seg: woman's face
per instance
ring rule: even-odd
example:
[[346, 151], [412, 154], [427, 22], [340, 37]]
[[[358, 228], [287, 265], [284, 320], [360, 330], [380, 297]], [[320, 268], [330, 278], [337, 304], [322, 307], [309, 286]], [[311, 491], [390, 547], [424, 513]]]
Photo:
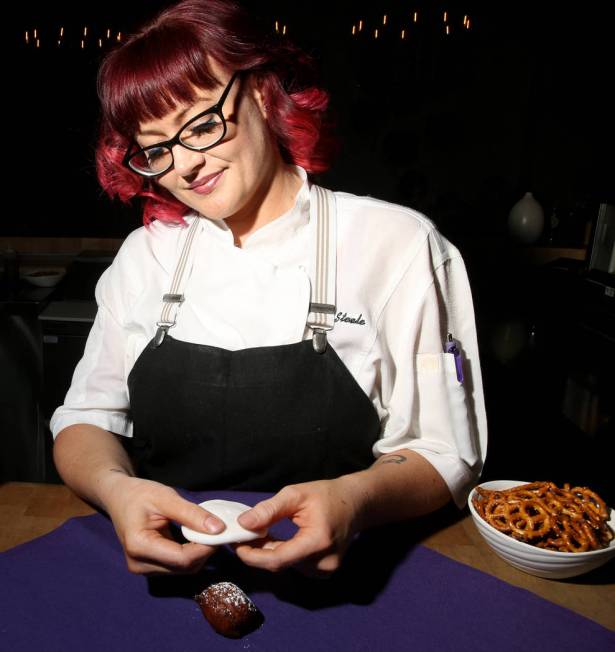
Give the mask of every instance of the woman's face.
[[[178, 144], [173, 147], [174, 167], [154, 180], [186, 205], [211, 219], [244, 219], [258, 207], [259, 199], [270, 185], [277, 163], [281, 160], [277, 146], [268, 129], [265, 118], [266, 114], [261, 95], [251, 79], [237, 76], [225, 101], [222, 111], [227, 124], [227, 131], [223, 140], [212, 148], [203, 152], [190, 150]], [[222, 82], [217, 88], [199, 89], [197, 102], [191, 105], [181, 104], [162, 119], [141, 123], [135, 140], [143, 147], [172, 138], [183, 125], [196, 115], [217, 103], [233, 73], [212, 64], [212, 71]], [[203, 180], [208, 181], [196, 189], [190, 186]]]

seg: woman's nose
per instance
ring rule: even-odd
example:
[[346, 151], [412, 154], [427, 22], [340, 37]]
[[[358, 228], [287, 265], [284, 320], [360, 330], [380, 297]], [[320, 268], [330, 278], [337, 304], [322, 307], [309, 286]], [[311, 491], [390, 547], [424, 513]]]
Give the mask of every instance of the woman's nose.
[[178, 144], [173, 147], [173, 155], [174, 167], [177, 173], [183, 176], [187, 175], [203, 165], [205, 160], [205, 153], [189, 149], [179, 144]]

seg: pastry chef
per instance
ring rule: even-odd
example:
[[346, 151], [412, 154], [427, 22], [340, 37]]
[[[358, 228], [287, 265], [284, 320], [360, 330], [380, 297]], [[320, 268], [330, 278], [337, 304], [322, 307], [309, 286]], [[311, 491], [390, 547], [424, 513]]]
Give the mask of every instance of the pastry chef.
[[96, 166], [101, 187], [113, 198], [144, 198], [144, 226], [130, 233], [95, 288], [98, 312], [63, 405], [57, 408], [51, 419], [56, 467], [68, 486], [110, 515], [132, 573], [192, 573], [201, 568], [216, 547], [176, 541], [170, 529], [173, 521], [198, 532], [218, 533], [225, 528], [220, 519], [180, 496], [174, 488], [260, 490], [274, 493], [238, 518], [247, 530], [264, 530], [285, 516], [297, 523], [297, 535], [284, 543], [267, 536], [235, 546], [245, 564], [274, 571], [293, 565], [309, 574], [326, 575], [337, 569], [353, 536], [361, 529], [434, 511], [453, 499], [460, 507], [481, 470], [486, 448], [486, 422], [471, 294], [462, 257], [425, 216], [407, 207], [321, 188], [310, 177], [326, 169], [329, 141], [325, 125], [326, 93], [314, 84], [310, 60], [286, 40], [267, 35], [236, 4], [223, 0], [185, 0], [167, 8], [106, 56], [99, 71], [98, 87], [102, 111]]

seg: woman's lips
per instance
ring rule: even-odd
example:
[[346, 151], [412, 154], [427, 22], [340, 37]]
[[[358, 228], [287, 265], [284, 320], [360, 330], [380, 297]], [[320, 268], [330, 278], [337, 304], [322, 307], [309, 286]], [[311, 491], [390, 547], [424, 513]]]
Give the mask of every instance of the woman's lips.
[[204, 183], [200, 183], [194, 187], [191, 187], [190, 190], [200, 194], [208, 194], [212, 192], [218, 183], [224, 171], [224, 170], [207, 177]]

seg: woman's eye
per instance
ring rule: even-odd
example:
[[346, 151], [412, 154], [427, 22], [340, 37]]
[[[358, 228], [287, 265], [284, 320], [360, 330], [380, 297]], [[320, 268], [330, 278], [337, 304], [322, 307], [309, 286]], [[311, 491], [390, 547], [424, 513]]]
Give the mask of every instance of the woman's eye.
[[196, 125], [191, 128], [192, 133], [196, 134], [196, 135], [204, 133], [210, 133], [214, 130], [219, 126], [219, 122], [215, 120], [210, 120], [210, 121], [202, 123]]
[[154, 161], [159, 158], [163, 155], [164, 150], [160, 149], [154, 149], [146, 151], [147, 158], [150, 162]]

